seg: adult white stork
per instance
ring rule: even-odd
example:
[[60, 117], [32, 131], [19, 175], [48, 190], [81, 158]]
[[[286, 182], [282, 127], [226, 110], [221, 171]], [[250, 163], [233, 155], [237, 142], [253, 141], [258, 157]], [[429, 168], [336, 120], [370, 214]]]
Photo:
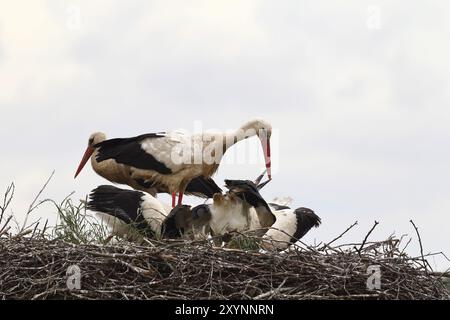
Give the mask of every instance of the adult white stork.
[[152, 133], [130, 138], [124, 138], [105, 140], [88, 147], [79, 166], [76, 175], [80, 172], [92, 154], [96, 151], [95, 160], [100, 163], [109, 160], [113, 160], [117, 163], [128, 166], [130, 175], [133, 179], [156, 188], [167, 189], [172, 195], [172, 206], [174, 206], [176, 193], [179, 193], [178, 205], [182, 203], [182, 198], [187, 186], [192, 179], [202, 176], [209, 179], [217, 170], [224, 153], [230, 147], [237, 142], [252, 136], [258, 136], [262, 143], [268, 175], [271, 179], [270, 143], [272, 128], [270, 124], [262, 120], [254, 120], [244, 124], [238, 129], [230, 133], [203, 133], [192, 135], [186, 135], [180, 132]]
[[[93, 133], [89, 138], [87, 149], [76, 172], [75, 177], [76, 178], [90, 158], [93, 170], [99, 175], [108, 180], [114, 183], [122, 184], [126, 184], [134, 189], [146, 192], [154, 196], [158, 193], [169, 193], [169, 192], [166, 186], [161, 184], [153, 184], [152, 181], [146, 180], [133, 176], [133, 168], [128, 165], [116, 162], [114, 158], [101, 161], [97, 160], [99, 153], [99, 149], [98, 144], [106, 140], [106, 136], [103, 132]], [[220, 193], [223, 191], [217, 185], [212, 178], [208, 177], [199, 176], [190, 181], [186, 188], [186, 194], [207, 198], [211, 198], [216, 193]]]

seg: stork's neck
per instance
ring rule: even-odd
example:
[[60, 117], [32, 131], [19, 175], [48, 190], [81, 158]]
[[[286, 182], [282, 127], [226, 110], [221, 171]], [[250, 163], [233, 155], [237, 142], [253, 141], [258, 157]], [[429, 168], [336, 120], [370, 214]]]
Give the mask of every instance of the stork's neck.
[[202, 156], [212, 157], [214, 164], [215, 165], [205, 164], [210, 162], [206, 161], [203, 165], [204, 169], [203, 175], [210, 176], [216, 171], [223, 156], [229, 148], [240, 141], [259, 134], [256, 128], [255, 122], [250, 122], [245, 124], [236, 130], [223, 133], [207, 133], [205, 132], [199, 135], [192, 135], [192, 142], [195, 144], [201, 142], [201, 150], [204, 152]]
[[223, 140], [224, 146], [224, 151], [225, 151], [232, 146], [240, 141], [244, 140], [253, 136], [257, 135], [257, 133], [255, 129], [248, 125], [245, 125], [240, 128], [232, 132], [226, 133]]

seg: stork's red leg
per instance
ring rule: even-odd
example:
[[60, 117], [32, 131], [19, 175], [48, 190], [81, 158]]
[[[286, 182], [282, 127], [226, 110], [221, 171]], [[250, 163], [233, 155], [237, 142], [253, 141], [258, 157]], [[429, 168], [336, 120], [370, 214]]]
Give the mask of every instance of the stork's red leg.
[[180, 192], [178, 198], [178, 205], [182, 204], [183, 194], [183, 192]]
[[174, 191], [172, 194], [172, 208], [174, 208], [176, 203], [176, 194]]

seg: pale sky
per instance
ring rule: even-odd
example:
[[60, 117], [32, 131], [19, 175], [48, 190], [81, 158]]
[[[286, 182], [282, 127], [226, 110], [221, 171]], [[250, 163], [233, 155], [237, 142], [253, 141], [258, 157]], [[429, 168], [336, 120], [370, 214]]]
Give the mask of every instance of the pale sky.
[[[125, 137], [143, 133], [176, 129], [193, 130], [195, 121], [201, 121], [204, 129], [230, 130], [255, 117], [270, 121], [277, 132], [274, 179], [262, 193], [268, 200], [276, 196], [292, 196], [295, 206], [311, 207], [322, 219], [324, 224], [304, 237], [305, 242], [329, 241], [358, 219], [360, 226], [345, 237], [344, 241], [361, 241], [376, 219], [381, 223], [370, 239], [383, 240], [392, 233], [416, 235], [408, 220], [413, 219], [420, 229], [425, 251], [443, 251], [450, 255], [450, 150], [447, 146], [450, 138], [450, 1], [440, 1], [301, 1], [230, 0], [226, 1], [122, 1], [0, 0], [0, 97], [2, 149], [0, 160], [0, 187], [5, 188], [13, 180], [17, 186], [12, 209], [19, 220], [47, 177], [56, 169], [55, 176], [42, 197], [59, 201], [75, 190], [74, 199], [82, 198], [96, 186], [108, 183], [87, 167], [75, 181], [73, 176], [91, 132], [104, 131], [110, 137]], [[224, 178], [254, 178], [264, 169], [262, 164], [228, 164], [221, 167], [215, 179], [222, 186]], [[44, 206], [33, 215], [53, 219], [57, 212], [50, 206]], [[450, 267], [450, 262], [438, 258], [429, 261], [441, 270]], [[410, 250], [411, 255], [420, 255], [416, 244]]]

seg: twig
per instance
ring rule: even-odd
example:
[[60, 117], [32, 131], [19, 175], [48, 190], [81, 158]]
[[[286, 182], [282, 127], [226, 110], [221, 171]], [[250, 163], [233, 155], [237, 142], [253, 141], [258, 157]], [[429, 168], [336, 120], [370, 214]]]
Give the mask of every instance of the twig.
[[361, 251], [365, 244], [368, 238], [375, 228], [379, 223], [380, 222], [375, 221], [373, 226], [370, 230], [366, 235], [362, 243], [361, 244], [361, 245], [357, 251], [359, 256], [361, 256]]
[[[399, 252], [386, 245], [389, 241], [394, 243], [398, 240], [393, 238], [378, 243], [377, 254], [372, 250], [361, 250], [363, 261], [354, 247], [350, 246], [344, 250], [321, 252], [312, 247], [301, 250], [262, 253], [216, 247], [205, 241], [181, 241], [175, 242], [149, 239], [151, 246], [123, 242], [115, 245], [79, 245], [54, 240], [50, 241], [40, 238], [13, 237], [0, 239], [0, 299], [197, 299], [336, 299], [340, 300], [361, 299], [449, 299], [443, 280], [447, 273], [424, 273], [420, 259], [415, 260], [404, 256], [398, 256]], [[383, 271], [383, 286], [381, 291], [368, 292], [366, 284], [367, 276], [367, 265], [380, 265]], [[77, 264], [81, 270], [81, 290], [67, 288], [67, 267]]]
[[35, 204], [47, 186], [54, 175], [55, 171], [54, 169], [51, 174], [46, 181], [34, 199], [30, 205], [26, 214], [25, 217], [23, 224], [19, 231], [19, 233], [23, 232], [27, 227], [27, 224], [28, 218], [31, 212], [37, 208], [35, 207], [37, 207], [43, 203], [44, 202], [39, 202], [36, 206]]
[[[418, 237], [418, 241], [419, 241], [421, 257], [424, 265], [425, 271], [425, 272], [429, 272], [428, 271], [426, 267], [428, 265], [429, 265], [424, 256], [422, 243], [421, 239], [420, 234], [417, 227], [411, 218], [410, 222], [413, 226], [415, 230]], [[431, 269], [431, 266], [430, 267]]]
[[358, 221], [356, 221], [351, 225], [343, 232], [338, 236], [326, 244], [324, 244], [322, 248], [318, 250], [321, 250], [323, 248], [329, 247], [330, 245], [339, 239], [355, 226], [358, 224]]

